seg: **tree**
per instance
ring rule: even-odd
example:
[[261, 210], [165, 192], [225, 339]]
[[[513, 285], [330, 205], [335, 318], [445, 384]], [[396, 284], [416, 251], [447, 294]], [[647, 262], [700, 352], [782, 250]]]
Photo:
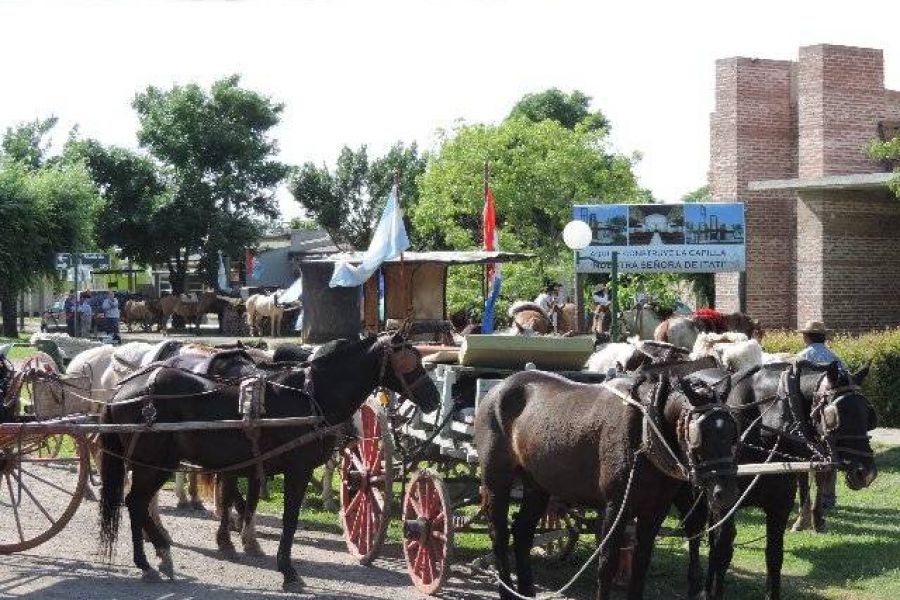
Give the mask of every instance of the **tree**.
[[683, 195], [681, 201], [685, 203], [701, 203], [710, 201], [709, 185], [704, 185], [696, 189]]
[[419, 194], [417, 179], [425, 170], [425, 159], [420, 156], [415, 142], [408, 147], [398, 141], [385, 156], [370, 161], [366, 145], [355, 151], [345, 146], [340, 153], [333, 173], [325, 166], [319, 167], [307, 162], [291, 180], [290, 189], [294, 197], [303, 207], [308, 215], [327, 231], [336, 243], [362, 249], [368, 246], [372, 233], [393, 183], [394, 173], [399, 171], [400, 198], [402, 206], [408, 207], [417, 205]]
[[[483, 174], [484, 160], [490, 161], [501, 249], [534, 253], [536, 259], [521, 265], [504, 266], [504, 294], [510, 298], [533, 297], [546, 279], [569, 281], [572, 274], [572, 254], [562, 243], [562, 229], [571, 218], [574, 203], [629, 202], [639, 196], [630, 158], [608, 152], [605, 129], [592, 130], [582, 124], [571, 130], [552, 120], [536, 122], [516, 117], [497, 125], [471, 125], [462, 127], [445, 140], [420, 180], [420, 200], [410, 211], [415, 236], [427, 247], [433, 249], [470, 249], [482, 246]], [[451, 269], [450, 302], [453, 310], [481, 304], [479, 269]]]
[[891, 163], [894, 171], [897, 175], [890, 181], [889, 186], [896, 196], [900, 197], [900, 135], [887, 141], [874, 140], [870, 145], [868, 151], [871, 158]]
[[[183, 292], [190, 255], [199, 254], [207, 282], [213, 285], [217, 279], [217, 251], [238, 255], [258, 241], [265, 223], [279, 215], [274, 189], [289, 174], [289, 167], [275, 160], [278, 149], [269, 132], [278, 124], [283, 105], [255, 92], [241, 87], [238, 75], [215, 82], [208, 91], [193, 83], [164, 90], [152, 86], [137, 95], [133, 103], [139, 119], [138, 139], [158, 170], [151, 175], [150, 163], [116, 149], [96, 153], [95, 159], [115, 169], [116, 164], [133, 170], [135, 181], [111, 171], [99, 177], [97, 168], [91, 168], [108, 204], [117, 197], [121, 200], [113, 210], [119, 219], [115, 226], [104, 233], [106, 242], [129, 248], [125, 256], [168, 264], [173, 291]], [[142, 235], [137, 248], [127, 234], [148, 225], [152, 219], [152, 235]], [[131, 205], [122, 199], [136, 193], [142, 201]]]
[[550, 119], [559, 123], [568, 129], [574, 129], [576, 125], [583, 124], [589, 130], [609, 129], [609, 123], [601, 111], [591, 112], [590, 107], [592, 98], [577, 90], [567, 94], [556, 88], [552, 88], [542, 92], [533, 94], [526, 94], [513, 108], [508, 118], [525, 118], [534, 122]]
[[82, 165], [63, 161], [47, 161], [44, 138], [53, 127], [50, 119], [8, 129], [2, 143], [3, 152], [0, 156], [0, 220], [4, 234], [0, 236], [0, 302], [2, 306], [4, 336], [17, 336], [16, 301], [20, 293], [43, 278], [56, 276], [54, 253], [62, 251], [84, 251], [91, 244], [91, 230], [97, 199], [93, 183]]

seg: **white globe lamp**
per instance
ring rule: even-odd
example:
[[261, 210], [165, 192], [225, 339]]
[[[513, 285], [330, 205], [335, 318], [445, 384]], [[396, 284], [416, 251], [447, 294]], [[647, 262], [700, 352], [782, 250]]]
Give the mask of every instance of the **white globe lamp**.
[[572, 220], [564, 227], [563, 234], [563, 240], [567, 247], [574, 251], [582, 250], [590, 245], [593, 236], [591, 228], [586, 222], [578, 220]]

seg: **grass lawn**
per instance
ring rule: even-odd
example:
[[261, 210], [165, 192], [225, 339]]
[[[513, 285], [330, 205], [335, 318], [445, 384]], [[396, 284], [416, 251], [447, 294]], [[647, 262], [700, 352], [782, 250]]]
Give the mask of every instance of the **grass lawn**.
[[[783, 575], [784, 597], [799, 600], [893, 600], [900, 597], [900, 447], [880, 447], [878, 451], [879, 476], [870, 488], [857, 492], [849, 491], [841, 481], [838, 492], [838, 507], [828, 513], [829, 532], [824, 534], [787, 532]], [[734, 559], [727, 583], [727, 597], [742, 600], [757, 600], [765, 596], [765, 526], [762, 511], [747, 508], [740, 515]], [[647, 598], [668, 600], [685, 596], [686, 588], [686, 551], [681, 538], [661, 538], [657, 544], [649, 576]], [[534, 559], [537, 581], [546, 588], [557, 588], [566, 583], [593, 551], [593, 536], [582, 536], [575, 553], [563, 563], [539, 557]], [[341, 529], [336, 515], [322, 510], [318, 490], [311, 489], [302, 517], [303, 526], [339, 533]], [[456, 562], [466, 562], [489, 551], [489, 539], [483, 534], [459, 533], [456, 537]], [[574, 597], [591, 597], [595, 584], [596, 570], [590, 569], [569, 593]], [[281, 480], [275, 482], [272, 501], [261, 504], [261, 512], [281, 514]], [[389, 531], [389, 543], [397, 543], [400, 537], [400, 527], [394, 520]], [[673, 528], [677, 526], [677, 519], [670, 517], [666, 525]]]
[[[29, 346], [14, 346], [6, 357], [15, 362], [23, 360], [31, 356], [37, 352], [36, 348]], [[20, 333], [19, 338], [14, 338], [0, 337], [0, 345], [11, 343], [22, 344], [29, 344], [30, 334]]]

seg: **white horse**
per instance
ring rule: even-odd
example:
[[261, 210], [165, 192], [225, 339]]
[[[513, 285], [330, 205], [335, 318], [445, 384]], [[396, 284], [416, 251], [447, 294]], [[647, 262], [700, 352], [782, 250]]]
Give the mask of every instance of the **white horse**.
[[104, 374], [110, 365], [115, 347], [108, 345], [101, 346], [82, 351], [74, 356], [66, 368], [66, 375], [79, 375], [91, 377], [91, 389], [101, 389], [102, 385], [101, 381]]
[[791, 355], [779, 353], [773, 354], [765, 352], [757, 339], [749, 339], [745, 334], [737, 332], [727, 332], [722, 334], [708, 333], [700, 333], [697, 337], [690, 359], [697, 359], [706, 356], [714, 356], [725, 369], [736, 372], [755, 366], [785, 361]]
[[654, 339], [654, 333], [656, 329], [662, 321], [655, 311], [649, 307], [645, 306], [639, 309], [635, 308], [621, 313], [624, 330], [628, 336], [636, 336], [641, 340], [650, 340]]
[[246, 313], [251, 335], [256, 331], [256, 335], [261, 336], [259, 329], [259, 318], [268, 317], [270, 322], [271, 337], [278, 337], [281, 330], [281, 324], [285, 309], [283, 305], [278, 305], [278, 297], [281, 293], [281, 289], [270, 295], [262, 294], [254, 294], [249, 297], [245, 304]]

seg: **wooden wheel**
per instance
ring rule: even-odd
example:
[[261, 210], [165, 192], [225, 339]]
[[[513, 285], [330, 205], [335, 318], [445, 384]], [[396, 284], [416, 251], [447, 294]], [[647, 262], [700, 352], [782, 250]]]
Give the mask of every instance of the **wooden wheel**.
[[403, 550], [408, 570], [414, 585], [421, 592], [430, 595], [438, 591], [446, 580], [449, 573], [449, 563], [453, 546], [452, 512], [444, 482], [435, 472], [427, 469], [417, 472], [409, 484], [403, 504]]
[[344, 449], [341, 460], [340, 516], [348, 551], [363, 564], [369, 564], [377, 557], [384, 542], [390, 518], [393, 479], [392, 448], [385, 415], [375, 402], [370, 401], [362, 405], [358, 413], [361, 420], [358, 439], [350, 441]]
[[545, 514], [538, 523], [535, 540], [535, 552], [557, 560], [563, 560], [571, 554], [577, 544], [579, 533], [570, 515], [565, 507], [551, 500]]
[[74, 445], [73, 457], [41, 457], [38, 452], [49, 436], [28, 436], [19, 444], [19, 440], [7, 440], [0, 452], [0, 548], [0, 554], [8, 554], [33, 548], [49, 540], [62, 530], [74, 514], [83, 498], [90, 468], [90, 461], [86, 439], [80, 434], [63, 436]]

